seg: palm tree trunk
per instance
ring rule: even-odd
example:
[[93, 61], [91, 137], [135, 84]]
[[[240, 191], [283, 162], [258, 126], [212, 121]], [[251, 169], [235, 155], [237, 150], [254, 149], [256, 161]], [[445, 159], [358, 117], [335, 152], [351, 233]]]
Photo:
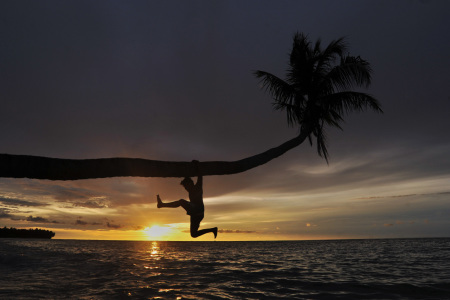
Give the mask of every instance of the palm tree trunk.
[[[73, 180], [99, 178], [132, 176], [135, 177], [187, 177], [198, 176], [197, 171], [191, 162], [161, 161], [133, 158], [112, 158], [90, 159], [63, 159], [23, 155], [0, 154], [0, 177], [45, 179], [52, 180]], [[227, 175], [239, 173], [246, 171], [266, 163], [273, 159], [298, 146], [306, 139], [307, 135], [303, 133], [296, 137], [276, 147], [259, 154], [236, 161], [210, 161], [200, 162], [199, 167], [202, 175]]]

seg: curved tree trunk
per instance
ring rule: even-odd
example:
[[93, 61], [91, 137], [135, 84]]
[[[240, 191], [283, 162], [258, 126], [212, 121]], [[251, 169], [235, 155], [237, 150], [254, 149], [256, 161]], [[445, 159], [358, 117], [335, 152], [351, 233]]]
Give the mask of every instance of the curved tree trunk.
[[[73, 180], [99, 178], [132, 176], [135, 177], [191, 177], [199, 175], [191, 162], [183, 162], [161, 161], [133, 158], [112, 158], [90, 159], [63, 159], [23, 155], [0, 154], [0, 177], [19, 178], [27, 178], [57, 180]], [[300, 135], [276, 147], [256, 155], [236, 161], [210, 161], [200, 162], [199, 167], [201, 171], [202, 175], [229, 175], [243, 172], [264, 164], [301, 144], [307, 136], [305, 133]]]

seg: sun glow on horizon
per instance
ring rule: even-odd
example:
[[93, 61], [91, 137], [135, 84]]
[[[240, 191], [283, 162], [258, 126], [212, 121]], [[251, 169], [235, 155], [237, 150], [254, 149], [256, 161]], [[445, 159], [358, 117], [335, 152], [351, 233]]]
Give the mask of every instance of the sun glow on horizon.
[[148, 240], [156, 240], [167, 239], [173, 232], [172, 228], [167, 226], [152, 225], [151, 227], [146, 227], [143, 231]]

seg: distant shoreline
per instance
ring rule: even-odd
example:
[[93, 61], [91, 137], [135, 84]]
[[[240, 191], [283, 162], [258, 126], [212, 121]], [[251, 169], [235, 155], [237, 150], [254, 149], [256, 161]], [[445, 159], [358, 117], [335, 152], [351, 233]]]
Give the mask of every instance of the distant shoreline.
[[54, 237], [55, 233], [51, 231], [35, 228], [37, 229], [20, 229], [12, 228], [3, 227], [5, 228], [0, 228], [0, 238], [31, 238], [46, 239], [50, 239]]

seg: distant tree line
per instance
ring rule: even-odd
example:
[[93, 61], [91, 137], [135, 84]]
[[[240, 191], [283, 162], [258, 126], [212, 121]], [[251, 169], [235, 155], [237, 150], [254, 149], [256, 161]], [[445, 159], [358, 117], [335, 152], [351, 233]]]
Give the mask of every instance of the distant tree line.
[[36, 228], [34, 229], [25, 229], [7, 228], [6, 226], [2, 228], [0, 228], [0, 238], [33, 238], [50, 239], [55, 236], [55, 233], [51, 231]]

